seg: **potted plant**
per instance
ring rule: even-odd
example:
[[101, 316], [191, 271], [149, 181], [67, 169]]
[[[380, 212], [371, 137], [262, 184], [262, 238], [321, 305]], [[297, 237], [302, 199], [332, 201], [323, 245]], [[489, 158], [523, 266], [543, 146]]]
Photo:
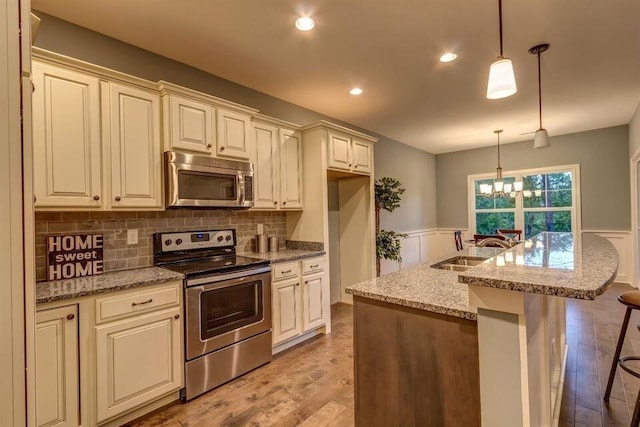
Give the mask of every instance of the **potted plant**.
[[377, 253], [376, 268], [377, 276], [380, 276], [380, 259], [387, 259], [401, 262], [400, 250], [401, 246], [400, 239], [407, 237], [406, 234], [393, 231], [380, 230], [380, 211], [384, 210], [391, 212], [400, 206], [401, 196], [405, 190], [399, 181], [393, 178], [388, 177], [384, 177], [375, 181], [375, 210], [376, 232], [376, 255]]

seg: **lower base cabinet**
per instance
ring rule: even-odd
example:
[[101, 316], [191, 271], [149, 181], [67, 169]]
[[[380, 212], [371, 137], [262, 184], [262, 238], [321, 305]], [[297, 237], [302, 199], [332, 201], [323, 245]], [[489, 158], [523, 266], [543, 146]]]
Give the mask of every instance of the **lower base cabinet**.
[[96, 326], [97, 357], [96, 362], [97, 378], [96, 382], [98, 423], [117, 416], [181, 387], [183, 367], [180, 340], [181, 334], [180, 307], [154, 312], [149, 314]]
[[51, 427], [77, 427], [79, 423], [79, 402], [78, 330], [77, 305], [62, 307], [36, 312], [36, 426]]

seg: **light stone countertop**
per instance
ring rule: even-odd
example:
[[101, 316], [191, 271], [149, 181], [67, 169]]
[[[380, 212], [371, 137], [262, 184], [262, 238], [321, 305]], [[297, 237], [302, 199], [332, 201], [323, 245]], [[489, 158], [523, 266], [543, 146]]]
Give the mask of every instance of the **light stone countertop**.
[[468, 301], [468, 285], [458, 282], [458, 272], [432, 268], [429, 266], [443, 260], [457, 256], [466, 256], [490, 259], [505, 250], [501, 248], [487, 248], [469, 247], [462, 250], [439, 258], [430, 262], [408, 268], [368, 281], [363, 282], [347, 287], [346, 292], [352, 295], [381, 301], [408, 307], [462, 318], [475, 321], [477, 312], [476, 308], [469, 305]]
[[99, 275], [54, 281], [36, 283], [36, 303], [40, 304], [91, 295], [160, 284], [184, 279], [183, 275], [166, 269], [155, 267], [142, 268], [106, 273]]
[[251, 252], [239, 254], [239, 255], [263, 260], [268, 260], [272, 263], [278, 263], [316, 257], [325, 255], [326, 251], [309, 250], [287, 249], [282, 249], [277, 252], [271, 252], [259, 253]]
[[562, 233], [544, 232], [506, 251], [501, 255], [459, 274], [459, 281], [462, 283], [532, 293], [591, 300], [602, 294], [615, 279], [618, 266], [618, 253], [612, 244], [604, 238], [593, 234], [588, 234], [575, 236], [571, 233]]

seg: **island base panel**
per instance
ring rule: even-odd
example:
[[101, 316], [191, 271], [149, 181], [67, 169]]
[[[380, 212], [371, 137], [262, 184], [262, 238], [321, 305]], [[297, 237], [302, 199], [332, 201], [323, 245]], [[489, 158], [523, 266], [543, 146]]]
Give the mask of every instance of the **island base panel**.
[[479, 361], [477, 326], [474, 321], [409, 308], [356, 296], [354, 302], [355, 421], [357, 426], [425, 426], [472, 427], [481, 425], [480, 410]]

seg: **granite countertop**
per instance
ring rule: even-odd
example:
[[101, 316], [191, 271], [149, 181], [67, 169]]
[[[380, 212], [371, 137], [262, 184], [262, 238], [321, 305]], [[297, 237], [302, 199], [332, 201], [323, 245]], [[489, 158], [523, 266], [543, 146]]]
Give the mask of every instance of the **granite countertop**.
[[476, 321], [477, 309], [469, 305], [468, 292], [468, 285], [458, 282], [458, 272], [431, 268], [430, 266], [443, 260], [457, 256], [467, 256], [490, 259], [505, 250], [501, 248], [487, 248], [469, 247], [455, 253], [449, 254], [433, 261], [405, 269], [368, 281], [363, 282], [347, 287], [346, 292], [353, 295], [418, 309], [462, 318]]
[[297, 260], [307, 258], [322, 256], [327, 253], [323, 250], [310, 250], [288, 249], [281, 249], [280, 251], [276, 252], [257, 253], [255, 252], [243, 253], [239, 255], [257, 259], [268, 260], [272, 263], [278, 263]]
[[593, 234], [579, 235], [575, 236], [571, 233], [562, 233], [544, 232], [459, 275], [459, 281], [462, 283], [524, 292], [582, 299], [594, 299], [605, 291], [615, 278], [618, 266], [618, 253], [612, 244], [604, 238]]
[[166, 269], [155, 267], [144, 268], [113, 272], [100, 275], [53, 281], [36, 283], [36, 303], [39, 304], [110, 292], [165, 283], [170, 281], [183, 280], [184, 276]]

